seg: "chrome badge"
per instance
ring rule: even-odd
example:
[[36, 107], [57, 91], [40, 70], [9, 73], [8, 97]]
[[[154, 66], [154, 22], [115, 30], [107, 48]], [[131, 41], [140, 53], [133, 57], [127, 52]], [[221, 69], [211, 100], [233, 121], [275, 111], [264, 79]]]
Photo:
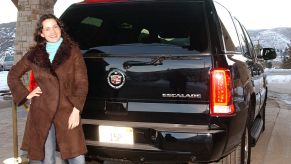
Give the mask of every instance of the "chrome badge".
[[201, 94], [178, 94], [168, 93], [164, 93], [163, 92], [162, 97], [167, 98], [192, 98], [196, 99], [196, 98], [200, 99], [202, 97]]
[[119, 89], [120, 88], [124, 85], [125, 81], [125, 76], [123, 72], [117, 69], [113, 69], [115, 70], [110, 71], [107, 77], [107, 81], [110, 86], [115, 89]]

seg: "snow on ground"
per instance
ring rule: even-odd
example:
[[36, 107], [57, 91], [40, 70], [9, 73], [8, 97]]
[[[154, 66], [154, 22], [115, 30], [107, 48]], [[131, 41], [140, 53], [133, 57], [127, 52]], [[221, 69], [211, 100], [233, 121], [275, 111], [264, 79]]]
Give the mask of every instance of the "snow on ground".
[[279, 69], [269, 68], [265, 68], [264, 71], [267, 72], [291, 72], [291, 69]]
[[[267, 79], [268, 84], [285, 83], [291, 83], [291, 70], [289, 69], [265, 69], [265, 72], [268, 74]], [[1, 71], [0, 74], [0, 91], [4, 90], [8, 90], [9, 89], [7, 83], [7, 79], [8, 71]], [[273, 73], [275, 74], [275, 72], [287, 72], [287, 74], [286, 75], [273, 75]], [[290, 75], [289, 73], [290, 71]]]
[[268, 75], [267, 78], [267, 83], [270, 84], [279, 83], [277, 84], [284, 83], [289, 83], [290, 85], [291, 81], [291, 74], [289, 75]]
[[[283, 85], [281, 84], [287, 84], [284, 86], [289, 86], [287, 85], [291, 84], [291, 69], [265, 69], [265, 71], [267, 75], [267, 81], [268, 85], [273, 86], [279, 86], [275, 84]], [[7, 90], [9, 89], [7, 83], [7, 79], [8, 71], [0, 71], [0, 91]], [[282, 75], [278, 75], [278, 72], [283, 73]], [[291, 96], [291, 93], [287, 93], [290, 94]], [[290, 103], [291, 105], [291, 102]]]
[[0, 91], [7, 90], [9, 89], [7, 83], [7, 79], [8, 71], [1, 71], [0, 74]]
[[[268, 87], [270, 91], [280, 91], [281, 93], [279, 97], [280, 97], [281, 101], [283, 101], [287, 104], [291, 104], [291, 88], [288, 87], [286, 88], [291, 82], [291, 69], [283, 70], [285, 69], [265, 69], [265, 71], [267, 75], [267, 82], [269, 87]], [[0, 91], [8, 90], [7, 79], [8, 71], [0, 71]], [[276, 75], [280, 72], [280, 73], [284, 73], [281, 75]]]
[[268, 84], [285, 83], [290, 83], [291, 81], [291, 69], [265, 69], [265, 73], [267, 74], [267, 80]]

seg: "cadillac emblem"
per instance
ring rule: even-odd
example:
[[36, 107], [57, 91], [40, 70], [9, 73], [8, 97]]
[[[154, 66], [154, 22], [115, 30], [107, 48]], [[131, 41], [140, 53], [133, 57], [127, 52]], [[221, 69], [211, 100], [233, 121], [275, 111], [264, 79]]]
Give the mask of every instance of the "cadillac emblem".
[[115, 89], [119, 89], [120, 88], [124, 85], [125, 81], [125, 76], [123, 72], [117, 69], [113, 69], [115, 70], [110, 71], [107, 77], [107, 81], [110, 86]]

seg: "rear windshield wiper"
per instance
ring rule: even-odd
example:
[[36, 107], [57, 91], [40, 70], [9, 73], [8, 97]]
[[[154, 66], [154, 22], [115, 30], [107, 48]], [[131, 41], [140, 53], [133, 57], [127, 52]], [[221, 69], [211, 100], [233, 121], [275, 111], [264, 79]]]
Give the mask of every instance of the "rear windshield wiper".
[[123, 63], [123, 68], [126, 69], [127, 69], [133, 66], [144, 66], [151, 65], [155, 66], [164, 64], [163, 63], [163, 59], [164, 60], [168, 57], [163, 56], [160, 56], [156, 57], [151, 59], [153, 60], [149, 61], [142, 61], [130, 60]]
[[124, 68], [127, 69], [133, 66], [143, 66], [152, 65], [156, 66], [158, 65], [162, 65], [162, 62], [161, 57], [156, 57], [158, 58], [155, 58], [150, 61], [136, 61], [132, 60], [124, 62], [123, 65]]
[[126, 69], [128, 69], [133, 66], [144, 66], [151, 65], [155, 66], [164, 64], [162, 62], [165, 60], [173, 59], [177, 60], [181, 59], [185, 60], [186, 59], [202, 59], [198, 57], [181, 56], [157, 56], [159, 57], [155, 57], [150, 61], [135, 61], [133, 60], [127, 61], [123, 63], [123, 67]]

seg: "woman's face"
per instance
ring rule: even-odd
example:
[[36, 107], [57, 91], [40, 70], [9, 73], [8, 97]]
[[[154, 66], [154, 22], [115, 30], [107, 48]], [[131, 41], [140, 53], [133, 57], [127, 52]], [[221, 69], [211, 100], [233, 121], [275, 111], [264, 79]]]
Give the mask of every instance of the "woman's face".
[[42, 24], [43, 27], [41, 33], [41, 37], [45, 38], [47, 42], [56, 42], [60, 39], [61, 35], [61, 30], [57, 23], [55, 19], [47, 19], [43, 21]]

